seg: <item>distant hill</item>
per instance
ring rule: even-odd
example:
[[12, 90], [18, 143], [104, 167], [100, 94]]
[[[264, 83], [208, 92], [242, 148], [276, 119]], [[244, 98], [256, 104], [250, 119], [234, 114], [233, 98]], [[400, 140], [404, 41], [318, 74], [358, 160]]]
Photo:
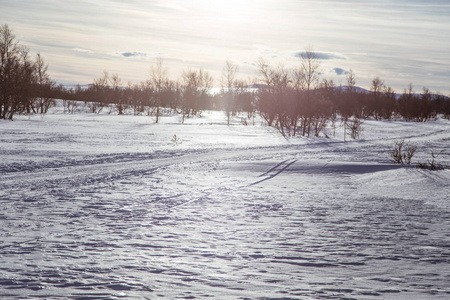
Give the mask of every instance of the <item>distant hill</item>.
[[[356, 86], [352, 88], [357, 92], [360, 93], [368, 94], [372, 93], [372, 91]], [[268, 86], [265, 84], [252, 84], [247, 86], [248, 88], [257, 89], [265, 88]], [[435, 100], [439, 98], [444, 98], [442, 99], [450, 100], [450, 97], [448, 96], [437, 94], [431, 94], [432, 99]], [[345, 91], [351, 88], [348, 86], [339, 86], [334, 88], [335, 90], [340, 91], [338, 90]], [[395, 93], [397, 99], [399, 99], [403, 94], [404, 93]], [[419, 93], [414, 93], [415, 96], [420, 96], [423, 94]]]
[[[442, 98], [448, 100], [450, 100], [450, 97], [448, 96], [437, 94], [433, 94], [432, 92], [431, 96], [432, 100], [437, 100], [435, 99]], [[368, 94], [372, 93], [372, 91], [359, 87], [353, 87], [354, 90], [359, 93], [364, 93]], [[347, 86], [338, 86], [340, 87], [335, 87], [336, 90], [340, 90], [345, 91], [349, 89], [351, 87]], [[399, 99], [403, 94], [404, 93], [395, 93], [397, 99]], [[419, 93], [415, 93], [412, 95], [416, 96], [420, 96], [419, 97], [423, 94]]]

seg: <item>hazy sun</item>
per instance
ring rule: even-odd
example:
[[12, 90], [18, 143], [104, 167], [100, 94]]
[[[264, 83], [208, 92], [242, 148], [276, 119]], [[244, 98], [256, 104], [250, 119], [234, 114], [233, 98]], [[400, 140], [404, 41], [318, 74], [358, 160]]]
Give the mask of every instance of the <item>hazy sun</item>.
[[203, 0], [196, 1], [201, 9], [213, 14], [217, 15], [217, 17], [229, 17], [233, 16], [238, 17], [247, 14], [252, 8], [252, 3], [255, 3], [257, 1], [241, 0], [215, 0], [213, 1]]

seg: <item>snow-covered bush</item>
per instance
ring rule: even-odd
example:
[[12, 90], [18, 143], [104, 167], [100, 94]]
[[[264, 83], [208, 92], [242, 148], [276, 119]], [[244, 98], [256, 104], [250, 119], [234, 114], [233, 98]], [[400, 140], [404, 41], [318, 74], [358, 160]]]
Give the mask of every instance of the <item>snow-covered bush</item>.
[[171, 140], [171, 141], [173, 144], [174, 145], [178, 145], [182, 143], [179, 137], [178, 138], [176, 134], [174, 134], [174, 135]]

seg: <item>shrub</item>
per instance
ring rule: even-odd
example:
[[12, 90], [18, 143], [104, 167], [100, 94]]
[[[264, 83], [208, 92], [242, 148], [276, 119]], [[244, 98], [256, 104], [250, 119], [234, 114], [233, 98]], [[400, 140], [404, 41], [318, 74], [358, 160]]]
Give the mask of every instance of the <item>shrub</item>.
[[412, 144], [406, 143], [404, 139], [394, 141], [394, 145], [392, 150], [391, 151], [391, 156], [396, 163], [401, 164], [408, 164], [408, 166], [411, 162], [412, 157], [413, 157], [417, 150], [417, 146]]
[[429, 159], [425, 162], [424, 163], [420, 162], [418, 164], [418, 168], [424, 169], [435, 170], [444, 170], [445, 168], [446, 167], [442, 164], [437, 162], [436, 160], [438, 157], [442, 152], [442, 151], [437, 154], [435, 154], [432, 150], [431, 152], [431, 156], [432, 156], [431, 160]]
[[352, 139], [358, 139], [363, 130], [362, 123], [361, 119], [355, 117], [353, 120], [348, 120], [345, 125], [346, 125], [346, 130], [348, 130]]
[[171, 140], [171, 143], [172, 141], [173, 145], [177, 145], [182, 144], [182, 143], [179, 137], [178, 138], [176, 134], [174, 134], [174, 135]]

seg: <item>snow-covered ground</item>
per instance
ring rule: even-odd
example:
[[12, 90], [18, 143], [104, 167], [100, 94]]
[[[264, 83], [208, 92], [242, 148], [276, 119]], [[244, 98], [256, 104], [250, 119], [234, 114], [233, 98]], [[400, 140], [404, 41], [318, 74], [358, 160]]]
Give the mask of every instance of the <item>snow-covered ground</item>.
[[437, 160], [450, 166], [450, 121], [444, 120], [422, 123], [398, 121], [365, 121], [362, 139], [343, 141], [343, 129], [328, 130], [328, 138], [283, 138], [275, 129], [261, 125], [258, 120], [255, 126], [242, 126], [237, 118], [232, 126], [227, 126], [224, 112], [205, 112], [201, 118], [188, 119], [184, 125], [176, 115], [163, 117], [160, 124], [154, 124], [154, 119], [146, 116], [99, 115], [86, 113], [64, 114], [58, 109], [44, 116], [19, 116], [14, 122], [0, 120], [0, 299], [156, 299], [450, 299], [450, 170], [432, 171], [393, 164], [388, 154], [395, 140], [402, 138], [419, 146], [412, 163], [432, 158], [430, 153], [443, 151]]

